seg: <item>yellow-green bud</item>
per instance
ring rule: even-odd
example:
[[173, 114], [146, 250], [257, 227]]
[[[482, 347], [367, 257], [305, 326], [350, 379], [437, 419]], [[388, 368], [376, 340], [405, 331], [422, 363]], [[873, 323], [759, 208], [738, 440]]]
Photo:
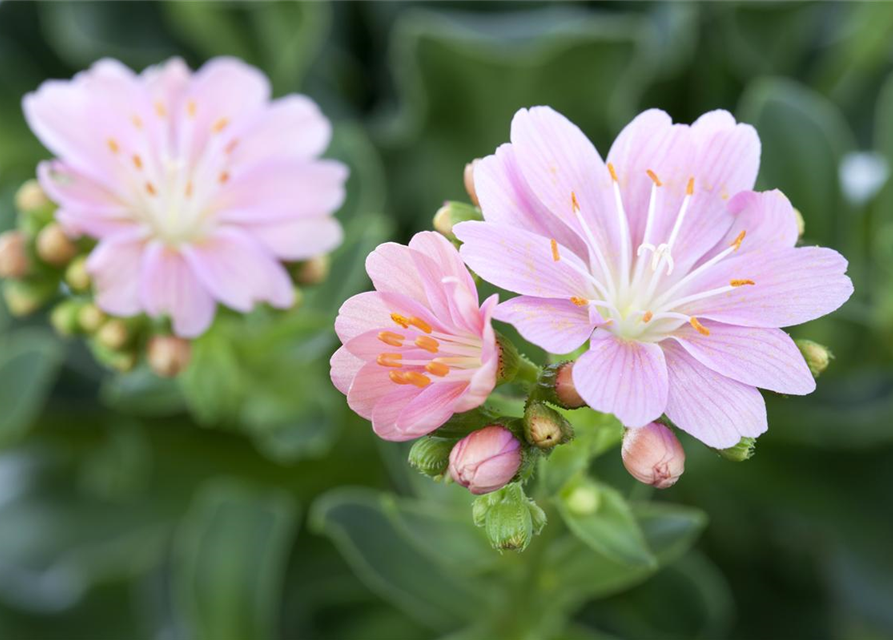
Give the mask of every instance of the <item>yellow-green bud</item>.
[[109, 349], [103, 345], [94, 340], [90, 342], [93, 353], [97, 360], [102, 364], [112, 369], [121, 373], [125, 373], [131, 371], [136, 365], [138, 360], [137, 355], [134, 351], [122, 351]]
[[11, 230], [0, 235], [0, 278], [10, 278], [19, 279], [25, 277], [31, 271], [31, 261], [28, 255], [27, 246], [27, 238], [21, 231]]
[[737, 444], [732, 447], [717, 451], [724, 459], [735, 462], [740, 462], [748, 460], [754, 455], [755, 451], [756, 439], [751, 437], [744, 437]]
[[37, 180], [32, 179], [24, 183], [18, 190], [15, 196], [15, 205], [17, 210], [24, 213], [28, 213], [40, 209], [53, 205], [42, 189]]
[[91, 279], [86, 266], [86, 256], [78, 256], [68, 266], [65, 273], [65, 281], [72, 290], [77, 293], [82, 293], [87, 291], [90, 287], [91, 283]]
[[792, 208], [795, 216], [798, 233], [798, 237], [801, 239], [805, 232], [805, 220], [800, 210], [796, 208]]
[[57, 290], [57, 284], [53, 281], [8, 280], [3, 283], [3, 295], [7, 308], [12, 315], [18, 317], [30, 315], [42, 307], [48, 300], [54, 296]]
[[67, 299], [57, 304], [52, 310], [50, 314], [50, 323], [59, 334], [66, 337], [71, 336], [79, 332], [80, 328], [78, 317], [83, 303], [77, 300]]
[[107, 318], [106, 314], [93, 303], [86, 303], [80, 310], [78, 314], [78, 321], [82, 331], [88, 334], [92, 334], [99, 330]]
[[463, 221], [476, 220], [484, 220], [481, 211], [476, 207], [465, 203], [453, 201], [447, 201], [436, 213], [433, 220], [434, 229], [451, 240], [455, 240], [453, 233], [453, 227]]
[[46, 263], [60, 268], [74, 258], [77, 253], [77, 246], [65, 233], [60, 225], [51, 222], [38, 233], [36, 243], [36, 252], [39, 258]]
[[97, 341], [103, 346], [112, 350], [119, 350], [126, 346], [132, 336], [128, 326], [126, 322], [119, 318], [111, 318], [101, 325], [96, 335]]
[[539, 535], [546, 523], [546, 515], [536, 503], [527, 498], [519, 484], [513, 483], [495, 492], [480, 496], [475, 502], [473, 508], [473, 518], [476, 526], [483, 527], [492, 546], [499, 551], [507, 550], [521, 552], [527, 547], [534, 535]]
[[558, 412], [544, 404], [539, 402], [530, 402], [526, 408], [523, 422], [525, 439], [528, 443], [541, 449], [550, 449], [556, 445], [565, 443], [573, 439], [573, 429], [569, 422]]
[[158, 335], [151, 338], [147, 347], [147, 361], [153, 372], [162, 377], [174, 377], [183, 372], [188, 366], [191, 359], [191, 344], [188, 340], [174, 336], [164, 335]]
[[796, 344], [804, 358], [813, 376], [817, 378], [820, 374], [826, 370], [831, 361], [834, 357], [830, 350], [826, 347], [813, 341], [804, 339], [795, 340]]
[[326, 280], [330, 272], [331, 260], [328, 255], [322, 255], [307, 260], [300, 263], [293, 268], [294, 279], [297, 284], [304, 285], [316, 285], [321, 283]]
[[455, 440], [431, 436], [427, 436], [416, 441], [411, 448], [409, 455], [409, 462], [411, 466], [423, 474], [436, 479], [442, 478], [448, 469], [451, 451], [456, 442]]

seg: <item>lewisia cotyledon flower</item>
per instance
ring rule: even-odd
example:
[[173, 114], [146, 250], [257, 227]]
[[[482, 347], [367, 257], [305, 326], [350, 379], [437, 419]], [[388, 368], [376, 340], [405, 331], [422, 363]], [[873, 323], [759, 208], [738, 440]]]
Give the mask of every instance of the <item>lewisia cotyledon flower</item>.
[[271, 101], [269, 80], [258, 70], [235, 59], [217, 57], [193, 74], [181, 60], [173, 59], [138, 75], [114, 60], [101, 60], [69, 81], [48, 81], [22, 101], [30, 128], [57, 158], [38, 166], [40, 185], [59, 206], [56, 216], [69, 235], [87, 235], [99, 241], [88, 262], [99, 306], [113, 315], [130, 316], [142, 313], [171, 316], [175, 333], [188, 338], [201, 334], [213, 322], [217, 301], [244, 313], [261, 301], [285, 309], [294, 303], [293, 285], [280, 261], [302, 260], [328, 252], [341, 242], [341, 228], [331, 215], [342, 204], [347, 170], [340, 162], [318, 159], [329, 143], [332, 127], [312, 100], [298, 94]]
[[454, 481], [477, 495], [493, 492], [505, 486], [516, 474], [522, 463], [522, 452], [520, 443], [511, 431], [500, 425], [491, 425], [473, 432], [459, 441], [451, 451], [449, 459], [449, 472]]
[[548, 107], [520, 110], [512, 121], [511, 140], [477, 165], [474, 180], [485, 222], [466, 222], [454, 227], [466, 263], [485, 280], [521, 295], [500, 305], [493, 317], [514, 324], [525, 338], [553, 353], [568, 353], [589, 342], [589, 349], [576, 361], [572, 374], [577, 391], [594, 410], [613, 413], [628, 427], [642, 427], [665, 413], [673, 422], [711, 447], [728, 447], [767, 430], [766, 408], [757, 387], [787, 394], [809, 394], [816, 385], [794, 342], [781, 328], [812, 320], [838, 308], [853, 293], [845, 259], [832, 249], [795, 246], [799, 233], [791, 205], [780, 192], [753, 193], [761, 147], [755, 130], [722, 111], [707, 113], [690, 126], [674, 124], [662, 110], [645, 111], [623, 130], [604, 161], [578, 127]]
[[371, 421], [375, 432], [384, 439], [399, 441], [420, 437], [438, 428], [454, 414], [468, 411], [482, 404], [495, 386], [499, 354], [490, 317], [498, 301], [494, 294], [480, 306], [475, 285], [453, 244], [434, 231], [415, 234], [408, 246], [391, 243], [380, 245], [366, 260], [366, 269], [377, 291], [359, 294], [347, 300], [341, 308], [335, 324], [336, 331], [343, 344], [331, 358], [331, 377], [336, 387], [347, 396], [349, 406], [358, 414]]

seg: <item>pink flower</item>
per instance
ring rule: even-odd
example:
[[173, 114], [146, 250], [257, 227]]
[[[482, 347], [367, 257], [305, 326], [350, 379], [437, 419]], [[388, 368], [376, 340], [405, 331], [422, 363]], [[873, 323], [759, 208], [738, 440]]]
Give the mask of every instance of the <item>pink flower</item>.
[[594, 410], [613, 413], [627, 426], [640, 427], [665, 414], [679, 426], [712, 447], [731, 447], [743, 436], [757, 436], [767, 429], [765, 405], [757, 387], [787, 394], [809, 394], [816, 385], [795, 344], [781, 328], [812, 320], [838, 308], [853, 293], [845, 259], [833, 250], [815, 247], [794, 248], [799, 234], [791, 205], [780, 192], [753, 193], [761, 146], [755, 131], [721, 110], [705, 114], [692, 125], [673, 125], [668, 115], [656, 109], [644, 112], [625, 128], [609, 152], [607, 165], [578, 127], [548, 107], [519, 111], [512, 122], [511, 141], [479, 163], [473, 179], [486, 221], [461, 223], [453, 231], [464, 242], [461, 253], [469, 267], [491, 283], [522, 295], [499, 305], [495, 318], [514, 324], [525, 338], [553, 353], [567, 353], [589, 342], [589, 350], [576, 361], [572, 376], [577, 391]]
[[341, 163], [318, 159], [330, 140], [331, 126], [311, 99], [294, 94], [271, 102], [269, 81], [260, 71], [233, 58], [215, 58], [193, 74], [179, 58], [137, 74], [114, 60], [101, 60], [69, 81], [48, 81], [22, 101], [30, 128], [59, 159], [42, 163], [37, 170], [41, 186], [59, 206], [56, 216], [69, 235], [86, 235], [100, 240], [88, 261], [99, 306], [113, 315], [170, 315], [176, 333], [187, 338], [201, 334], [213, 321], [217, 301], [244, 313], [261, 301], [285, 309], [294, 303], [293, 286], [280, 261], [301, 260], [325, 253], [341, 243], [341, 227], [330, 215], [342, 204], [347, 170]]
[[468, 411], [482, 404], [495, 386], [499, 355], [490, 318], [499, 299], [494, 294], [479, 306], [476, 287], [453, 245], [437, 233], [423, 232], [415, 235], [407, 246], [391, 243], [382, 244], [367, 258], [366, 268], [376, 290], [351, 297], [341, 308], [335, 324], [336, 331], [343, 344], [331, 358], [331, 377], [336, 387], [347, 396], [349, 406], [358, 414], [371, 421], [375, 432], [383, 439], [401, 441], [420, 437], [438, 428], [454, 414]]
[[663, 424], [653, 422], [643, 427], [627, 430], [624, 435], [622, 447], [622, 461], [628, 472], [640, 482], [651, 485], [659, 489], [672, 487], [684, 472], [685, 454], [680, 442], [673, 432]]
[[466, 488], [472, 493], [478, 495], [498, 490], [512, 480], [522, 463], [520, 443], [508, 429], [496, 424], [473, 432], [458, 442], [453, 448], [450, 454], [449, 471], [454, 481]]

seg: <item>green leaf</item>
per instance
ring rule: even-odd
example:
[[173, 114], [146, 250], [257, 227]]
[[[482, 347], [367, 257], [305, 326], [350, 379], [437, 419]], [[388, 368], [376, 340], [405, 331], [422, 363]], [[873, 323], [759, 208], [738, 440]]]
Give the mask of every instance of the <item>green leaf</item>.
[[63, 350], [57, 339], [49, 333], [42, 331], [21, 330], [5, 337], [0, 347], [0, 407], [4, 407], [0, 415], [0, 445], [5, 445], [22, 437], [40, 411], [44, 401], [56, 377], [63, 358]]
[[196, 640], [262, 640], [280, 637], [278, 626], [279, 606], [286, 564], [297, 525], [297, 508], [287, 495], [277, 492], [249, 488], [234, 481], [212, 481], [202, 488], [180, 526], [175, 539], [177, 561], [174, 566], [174, 591], [177, 604]]
[[657, 561], [649, 549], [644, 536], [628, 505], [620, 493], [606, 484], [594, 481], [581, 475], [567, 483], [555, 499], [560, 515], [572, 533], [598, 553], [633, 567], [657, 567]]
[[674, 561], [690, 549], [707, 524], [707, 515], [699, 509], [670, 503], [654, 502], [632, 504], [632, 510], [651, 549], [653, 549], [660, 565], [664, 566]]
[[846, 216], [849, 212], [842, 197], [838, 175], [841, 157], [855, 146], [852, 134], [840, 111], [825, 98], [795, 81], [778, 78], [765, 78], [754, 81], [747, 89], [741, 99], [739, 110], [740, 119], [753, 125], [759, 133], [762, 144], [760, 183], [763, 188], [782, 190], [803, 215], [806, 223], [805, 239], [844, 249], [855, 235], [854, 222]]
[[234, 344], [223, 331], [219, 330], [221, 323], [217, 322], [208, 332], [193, 342], [192, 359], [188, 368], [179, 378], [188, 405], [198, 421], [208, 425], [233, 419], [238, 413], [244, 393], [243, 376]]
[[384, 497], [372, 491], [357, 489], [337, 489], [326, 494], [313, 505], [311, 524], [315, 530], [330, 537], [361, 580], [376, 592], [422, 623], [440, 632], [450, 631], [479, 614], [490, 598], [473, 579], [457, 577], [412, 545], [401, 544], [405, 537], [389, 515]]
[[100, 396], [105, 404], [119, 411], [132, 415], [149, 417], [174, 415], [183, 411], [186, 406], [182, 391], [176, 379], [161, 378], [146, 367], [141, 367], [128, 374], [108, 376], [103, 381], [100, 391]]

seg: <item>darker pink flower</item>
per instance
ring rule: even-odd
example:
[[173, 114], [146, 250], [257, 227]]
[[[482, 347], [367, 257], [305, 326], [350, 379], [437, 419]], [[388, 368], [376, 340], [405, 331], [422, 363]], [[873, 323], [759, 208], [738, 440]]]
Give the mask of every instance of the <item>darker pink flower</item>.
[[588, 343], [590, 348], [574, 363], [573, 386], [592, 409], [615, 414], [628, 427], [642, 427], [665, 413], [673, 422], [710, 446], [725, 449], [746, 436], [755, 437], [767, 429], [765, 405], [757, 387], [787, 394], [809, 394], [816, 385], [798, 349], [782, 328], [809, 321], [836, 310], [853, 293], [845, 259], [833, 250], [816, 247], [795, 248], [799, 232], [791, 205], [780, 192], [753, 193], [761, 147], [755, 130], [722, 111], [707, 113], [690, 126], [674, 124], [665, 112], [646, 110], [623, 130], [604, 161], [578, 127], [548, 107], [519, 110], [512, 123], [511, 140], [478, 164], [473, 178], [485, 221], [461, 223], [454, 228], [466, 264], [487, 281], [521, 295], [498, 306], [495, 318], [514, 324], [526, 339], [554, 353], [568, 353]]
[[384, 439], [400, 441], [420, 437], [438, 428], [454, 414], [468, 411], [482, 404], [495, 386], [498, 361], [498, 351], [490, 316], [498, 301], [493, 295], [480, 306], [475, 285], [453, 245], [436, 232], [423, 232], [415, 235], [407, 246], [391, 243], [380, 245], [367, 259], [366, 268], [376, 290], [351, 297], [340, 309], [335, 328], [343, 345], [331, 358], [331, 376], [336, 387], [346, 395], [351, 409], [372, 422], [374, 431]]
[[59, 206], [56, 217], [70, 235], [87, 235], [100, 241], [88, 261], [99, 306], [113, 315], [170, 315], [176, 333], [187, 338], [201, 334], [212, 323], [218, 302], [245, 313], [260, 301], [285, 309], [294, 303], [293, 285], [280, 261], [302, 260], [328, 252], [341, 242], [341, 226], [330, 216], [342, 204], [347, 170], [341, 163], [318, 159], [330, 140], [331, 126], [311, 100], [298, 94], [271, 101], [269, 80], [259, 71], [233, 58], [215, 58], [193, 74], [179, 58], [137, 74], [114, 60], [102, 60], [69, 81], [48, 81], [24, 99], [23, 108], [31, 129], [58, 159], [38, 166], [40, 184]]
[[493, 492], [505, 486], [517, 473], [522, 461], [521, 444], [507, 428], [497, 425], [492, 425], [473, 432], [458, 442], [453, 448], [450, 455], [449, 471], [453, 480], [477, 495]]

